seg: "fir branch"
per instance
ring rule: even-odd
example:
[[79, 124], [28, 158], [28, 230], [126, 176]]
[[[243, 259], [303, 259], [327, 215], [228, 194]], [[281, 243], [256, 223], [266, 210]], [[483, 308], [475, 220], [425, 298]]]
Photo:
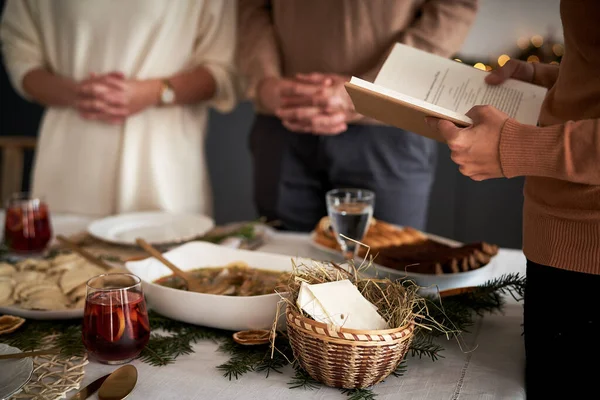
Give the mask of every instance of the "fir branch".
[[117, 256], [106, 254], [100, 254], [102, 255], [98, 255], [98, 258], [105, 261], [109, 262], [113, 262], [118, 263], [122, 262], [123, 260]]
[[296, 389], [301, 388], [307, 390], [314, 390], [319, 388], [322, 384], [313, 378], [301, 367], [296, 360], [293, 365], [293, 367], [295, 372], [293, 378], [288, 384], [290, 387], [290, 389]]
[[231, 356], [231, 358], [225, 363], [217, 366], [217, 369], [224, 373], [222, 375], [230, 380], [237, 379], [248, 372], [255, 371], [257, 367], [262, 361], [267, 354], [267, 346], [246, 346], [238, 344], [231, 338], [227, 338], [219, 345], [219, 350]]
[[[76, 354], [78, 350], [68, 348], [69, 343], [71, 344], [75, 343], [78, 349], [82, 346], [81, 339], [81, 322], [78, 320], [56, 321], [48, 320], [49, 321], [27, 320], [23, 326], [13, 333], [0, 337], [0, 341], [7, 344], [18, 348], [22, 351], [31, 351], [38, 350], [45, 347], [44, 340], [47, 336], [58, 334], [61, 339], [65, 347], [61, 347], [61, 352], [68, 354], [72, 353]], [[78, 341], [74, 339], [66, 339], [72, 336], [78, 337]]]
[[236, 237], [240, 238], [244, 240], [251, 240], [255, 238], [257, 233], [255, 227], [256, 225], [261, 223], [260, 219], [259, 221], [250, 222], [230, 231], [224, 233], [218, 234], [213, 234], [211, 233], [198, 239], [212, 243], [219, 243], [228, 238], [232, 237]]
[[[265, 373], [267, 379], [271, 372], [282, 374], [283, 373], [282, 369], [289, 364], [288, 359], [283, 355], [277, 351], [273, 353], [273, 357], [271, 357], [270, 348], [265, 356], [256, 366], [256, 371]], [[280, 351], [282, 350], [278, 348]]]
[[433, 361], [444, 357], [440, 354], [444, 347], [433, 342], [434, 337], [419, 331], [414, 335], [413, 339], [409, 348], [410, 353], [412, 357], [416, 357], [423, 358], [423, 356], [429, 358]]
[[235, 378], [237, 380], [241, 376], [245, 374], [254, 370], [253, 363], [244, 358], [233, 357], [228, 361], [216, 367], [222, 372], [224, 377], [228, 378], [230, 381]]
[[371, 388], [365, 388], [361, 389], [341, 389], [341, 392], [347, 396], [349, 400], [374, 400], [377, 396], [377, 394], [373, 392]]
[[78, 323], [77, 325], [71, 325], [67, 326], [62, 330], [60, 332], [54, 340], [56, 344], [61, 350], [61, 355], [68, 357], [76, 356], [81, 357], [87, 353], [82, 340], [82, 334], [81, 327]]
[[165, 366], [174, 363], [175, 357], [170, 352], [168, 342], [168, 337], [152, 334], [148, 343], [144, 348], [139, 356], [139, 360], [147, 363], [153, 366]]
[[230, 335], [230, 332], [217, 329], [198, 326], [179, 321], [174, 320], [157, 313], [153, 311], [149, 311], [149, 321], [152, 330], [162, 330], [171, 333], [192, 335], [196, 340], [207, 339], [215, 339]]
[[[505, 295], [511, 295], [515, 300], [519, 301], [523, 299], [526, 278], [521, 276], [517, 273], [510, 273], [491, 280], [475, 288], [471, 291], [441, 299], [433, 297], [426, 297], [429, 317], [444, 326], [450, 326], [457, 332], [468, 332], [473, 323], [473, 314], [482, 316], [486, 313], [502, 312], [503, 307], [505, 303]], [[436, 336], [440, 336], [444, 332], [438, 331], [429, 332]]]
[[399, 377], [403, 376], [406, 372], [407, 371], [407, 367], [406, 356], [391, 374], [395, 377]]

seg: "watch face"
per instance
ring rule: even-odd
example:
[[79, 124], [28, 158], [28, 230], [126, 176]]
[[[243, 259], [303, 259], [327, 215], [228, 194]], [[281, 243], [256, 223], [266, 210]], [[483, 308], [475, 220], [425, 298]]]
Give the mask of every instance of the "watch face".
[[169, 87], [165, 87], [161, 95], [161, 101], [165, 104], [169, 104], [174, 102], [175, 98], [175, 94], [173, 90]]

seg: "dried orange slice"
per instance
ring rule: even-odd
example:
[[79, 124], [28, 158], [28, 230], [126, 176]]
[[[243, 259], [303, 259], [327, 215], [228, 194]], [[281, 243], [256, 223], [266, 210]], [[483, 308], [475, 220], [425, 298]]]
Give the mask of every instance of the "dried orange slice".
[[116, 311], [119, 326], [118, 329], [116, 336], [114, 336], [112, 341], [115, 342], [119, 340], [123, 335], [125, 328], [125, 320], [123, 310], [122, 308], [117, 308]]
[[99, 329], [99, 333], [109, 342], [116, 342], [121, 339], [124, 333], [125, 329], [125, 321], [124, 314], [122, 308], [116, 308], [109, 318], [101, 318], [100, 320], [104, 327], [100, 326]]
[[0, 317], [0, 334], [6, 334], [11, 333], [17, 330], [21, 326], [22, 326], [25, 321], [25, 319], [18, 317], [10, 315], [4, 315]]
[[23, 229], [23, 217], [21, 209], [17, 208], [13, 209], [9, 209], [6, 214], [6, 218], [5, 225], [9, 231], [15, 232]]
[[473, 287], [472, 286], [468, 287], [463, 287], [451, 289], [443, 290], [439, 292], [439, 296], [442, 298], [454, 296], [463, 294], [467, 293], [471, 293], [477, 290], [477, 287]]
[[247, 330], [245, 331], [240, 331], [233, 334], [233, 339], [238, 343], [244, 345], [257, 345], [269, 343], [271, 338], [271, 331], [265, 330]]

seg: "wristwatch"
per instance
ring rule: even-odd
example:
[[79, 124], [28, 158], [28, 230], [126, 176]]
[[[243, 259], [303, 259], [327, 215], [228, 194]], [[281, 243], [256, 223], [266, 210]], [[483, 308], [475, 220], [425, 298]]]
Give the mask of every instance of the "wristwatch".
[[175, 92], [173, 88], [168, 80], [163, 80], [162, 83], [160, 95], [160, 101], [162, 105], [169, 105], [174, 103], [175, 101]]

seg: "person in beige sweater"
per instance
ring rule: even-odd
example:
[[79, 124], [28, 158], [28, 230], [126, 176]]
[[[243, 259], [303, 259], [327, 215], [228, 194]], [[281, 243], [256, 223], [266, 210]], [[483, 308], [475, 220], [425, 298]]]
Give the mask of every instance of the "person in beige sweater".
[[[527, 368], [526, 380], [528, 397], [536, 399], [573, 398], [574, 393], [598, 390], [593, 379], [597, 379], [599, 351], [596, 343], [600, 329], [600, 309], [597, 294], [600, 283], [600, 24], [600, 3], [595, 0], [563, 1], [561, 5], [565, 42], [565, 53], [560, 66], [510, 61], [502, 68], [492, 72], [487, 78], [489, 84], [500, 84], [510, 77], [549, 88], [540, 114], [538, 127], [521, 124], [491, 106], [474, 107], [468, 114], [474, 121], [473, 126], [461, 130], [448, 121], [432, 119], [428, 122], [443, 134], [462, 173], [477, 181], [494, 178], [525, 176], [524, 233], [523, 249], [528, 261], [524, 321]], [[583, 367], [591, 359], [594, 368]]]
[[285, 229], [309, 232], [326, 213], [325, 194], [329, 189], [340, 187], [358, 187], [373, 190], [376, 194], [374, 216], [392, 223], [425, 229], [430, 189], [434, 176], [437, 146], [433, 141], [396, 128], [380, 125], [357, 114], [342, 84], [353, 75], [372, 81], [395, 43], [400, 42], [447, 58], [458, 52], [474, 20], [478, 0], [239, 0], [238, 64], [244, 83], [244, 95], [255, 104], [257, 114], [249, 137], [254, 171], [254, 197], [259, 213], [268, 219], [281, 221]]

